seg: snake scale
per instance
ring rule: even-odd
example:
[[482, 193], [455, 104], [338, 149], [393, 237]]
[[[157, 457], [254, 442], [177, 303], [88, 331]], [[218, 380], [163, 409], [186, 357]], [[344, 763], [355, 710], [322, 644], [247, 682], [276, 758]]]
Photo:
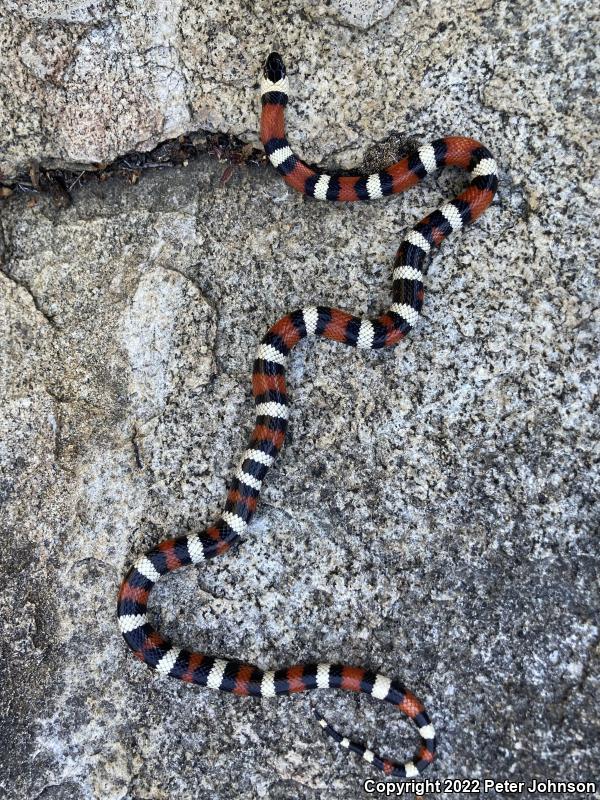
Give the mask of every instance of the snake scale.
[[470, 173], [470, 183], [464, 191], [416, 224], [399, 245], [393, 275], [393, 301], [388, 309], [374, 319], [362, 318], [329, 306], [308, 306], [285, 315], [269, 329], [258, 347], [253, 369], [253, 390], [256, 406], [256, 423], [233, 478], [220, 519], [206, 531], [164, 540], [140, 558], [128, 572], [118, 594], [118, 623], [127, 644], [141, 661], [160, 674], [202, 686], [243, 696], [269, 697], [318, 689], [338, 689], [364, 693], [395, 706], [416, 724], [420, 739], [416, 753], [405, 764], [381, 757], [366, 747], [343, 736], [317, 714], [321, 727], [339, 743], [389, 775], [401, 778], [415, 778], [434, 760], [436, 747], [435, 730], [421, 702], [399, 682], [365, 669], [341, 664], [303, 664], [268, 672], [251, 664], [190, 651], [168, 640], [153, 627], [146, 613], [151, 590], [161, 577], [186, 565], [197, 564], [222, 554], [241, 540], [255, 512], [264, 478], [283, 445], [289, 414], [289, 402], [285, 380], [286, 362], [293, 347], [307, 336], [323, 337], [358, 348], [377, 349], [392, 346], [403, 339], [417, 320], [424, 300], [424, 275], [429, 254], [451, 233], [476, 220], [491, 203], [498, 183], [496, 164], [489, 151], [474, 139], [452, 136], [435, 140], [382, 171], [369, 175], [338, 175], [311, 168], [293, 152], [286, 137], [284, 114], [290, 88], [282, 58], [272, 52], [265, 63], [261, 88], [262, 109], [260, 135], [268, 159], [289, 186], [316, 199], [334, 201], [367, 201], [403, 191], [445, 166], [458, 167]]

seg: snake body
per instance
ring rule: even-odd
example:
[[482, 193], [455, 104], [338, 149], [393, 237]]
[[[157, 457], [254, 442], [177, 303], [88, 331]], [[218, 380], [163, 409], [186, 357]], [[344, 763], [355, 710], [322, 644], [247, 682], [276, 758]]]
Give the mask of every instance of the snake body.
[[371, 200], [411, 188], [427, 175], [449, 165], [469, 171], [470, 183], [460, 195], [424, 218], [406, 235], [397, 253], [393, 277], [393, 301], [389, 308], [374, 319], [362, 318], [329, 306], [309, 306], [290, 312], [269, 329], [258, 347], [253, 369], [253, 392], [256, 404], [256, 423], [232, 481], [221, 518], [204, 532], [164, 540], [140, 558], [125, 576], [118, 597], [118, 622], [125, 641], [139, 659], [161, 675], [236, 695], [265, 697], [319, 689], [338, 689], [364, 693], [395, 706], [415, 723], [421, 740], [414, 757], [404, 763], [381, 757], [363, 745], [344, 737], [317, 714], [321, 727], [340, 744], [391, 776], [402, 778], [416, 778], [434, 759], [436, 747], [435, 730], [421, 702], [397, 681], [362, 668], [338, 664], [303, 664], [268, 672], [254, 665], [188, 650], [168, 640], [152, 626], [147, 614], [149, 593], [161, 577], [181, 567], [202, 562], [223, 554], [242, 539], [256, 509], [263, 481], [283, 445], [290, 409], [284, 374], [289, 354], [298, 342], [308, 336], [323, 337], [358, 348], [377, 349], [392, 346], [405, 337], [418, 318], [424, 300], [424, 276], [428, 255], [446, 236], [478, 218], [490, 204], [497, 187], [497, 167], [489, 151], [475, 140], [461, 137], [444, 137], [423, 146], [406, 158], [375, 174], [354, 176], [330, 174], [308, 166], [293, 152], [285, 135], [284, 113], [290, 91], [282, 58], [273, 52], [266, 61], [261, 88], [261, 140], [272, 165], [294, 189], [319, 200], [342, 201]]

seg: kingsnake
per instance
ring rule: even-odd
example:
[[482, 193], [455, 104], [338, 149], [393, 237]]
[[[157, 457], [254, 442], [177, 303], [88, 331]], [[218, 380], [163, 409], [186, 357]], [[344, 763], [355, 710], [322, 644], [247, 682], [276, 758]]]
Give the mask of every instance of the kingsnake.
[[149, 594], [160, 577], [188, 564], [196, 564], [221, 554], [240, 541], [256, 509], [262, 484], [283, 443], [289, 414], [289, 403], [284, 376], [287, 359], [294, 346], [306, 336], [320, 336], [358, 348], [377, 349], [394, 345], [405, 336], [417, 320], [423, 304], [426, 257], [450, 233], [477, 219], [489, 205], [497, 188], [497, 167], [489, 151], [474, 139], [448, 136], [426, 145], [386, 169], [367, 176], [329, 174], [308, 166], [292, 151], [285, 136], [284, 110], [288, 100], [288, 81], [283, 61], [277, 53], [271, 53], [265, 64], [261, 86], [262, 109], [260, 137], [271, 163], [293, 189], [320, 200], [341, 201], [370, 200], [403, 191], [444, 166], [457, 166], [470, 172], [471, 182], [462, 193], [416, 224], [399, 246], [393, 274], [393, 302], [389, 309], [374, 319], [361, 318], [335, 308], [311, 305], [289, 313], [272, 326], [260, 343], [253, 369], [253, 392], [256, 404], [256, 425], [234, 475], [221, 518], [206, 531], [164, 540], [144, 555], [126, 575], [118, 596], [118, 619], [121, 632], [136, 656], [159, 674], [236, 695], [265, 697], [317, 689], [339, 689], [365, 693], [394, 705], [417, 725], [421, 744], [412, 759], [403, 764], [379, 756], [371, 750], [341, 735], [317, 714], [321, 727], [338, 742], [390, 776], [409, 778], [418, 776], [434, 759], [436, 746], [434, 729], [421, 702], [399, 683], [380, 674], [341, 664], [304, 664], [269, 672], [250, 664], [183, 649], [162, 636], [151, 624], [147, 615]]

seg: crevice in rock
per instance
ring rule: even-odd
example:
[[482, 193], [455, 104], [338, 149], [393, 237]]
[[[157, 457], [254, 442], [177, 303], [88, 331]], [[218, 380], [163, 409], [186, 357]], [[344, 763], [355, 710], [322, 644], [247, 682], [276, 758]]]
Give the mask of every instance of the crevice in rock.
[[[44, 310], [39, 300], [27, 282], [14, 276], [8, 269], [6, 265], [10, 260], [10, 254], [3, 228], [0, 223], [0, 273], [4, 275], [12, 284], [24, 290], [29, 296], [33, 304], [35, 309], [43, 318], [46, 323], [52, 328], [56, 330], [58, 327], [53, 316]], [[4, 196], [0, 190], [0, 197]]]
[[143, 463], [141, 455], [141, 451], [139, 443], [139, 436], [140, 432], [138, 428], [137, 423], [134, 423], [133, 430], [130, 440], [133, 449], [135, 462], [137, 469], [143, 469]]
[[39, 300], [31, 288], [25, 280], [17, 278], [13, 275], [5, 268], [4, 264], [0, 260], [0, 272], [12, 283], [16, 286], [24, 290], [29, 296], [36, 310], [43, 318], [47, 324], [55, 330], [59, 329], [54, 318], [54, 317], [44, 310]]
[[124, 179], [133, 184], [137, 183], [144, 172], [151, 170], [186, 166], [188, 162], [206, 154], [228, 165], [224, 171], [223, 182], [227, 180], [232, 168], [238, 166], [263, 167], [267, 162], [264, 152], [231, 135], [199, 131], [164, 141], [150, 151], [131, 151], [109, 163], [95, 164], [69, 164], [60, 162], [44, 165], [32, 161], [28, 174], [22, 173], [13, 178], [4, 178], [0, 173], [0, 198], [7, 198], [14, 194], [26, 195], [34, 204], [37, 196], [43, 195], [50, 196], [58, 207], [66, 208], [71, 204], [73, 191], [91, 182], [104, 182], [114, 176]]

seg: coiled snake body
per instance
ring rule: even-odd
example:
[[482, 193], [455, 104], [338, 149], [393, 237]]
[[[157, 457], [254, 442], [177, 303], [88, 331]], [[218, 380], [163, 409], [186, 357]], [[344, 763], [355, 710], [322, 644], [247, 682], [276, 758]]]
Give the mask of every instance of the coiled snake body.
[[267, 332], [258, 348], [253, 370], [253, 392], [256, 404], [256, 424], [231, 483], [222, 517], [204, 532], [167, 539], [146, 553], [127, 573], [118, 596], [118, 622], [125, 640], [136, 656], [159, 674], [238, 695], [265, 697], [317, 689], [339, 689], [365, 693], [396, 706], [416, 724], [420, 737], [419, 749], [405, 764], [381, 757], [364, 746], [341, 735], [317, 714], [320, 724], [336, 741], [393, 777], [409, 778], [418, 776], [434, 759], [436, 744], [434, 729], [421, 702], [397, 681], [361, 668], [337, 664], [304, 664], [267, 672], [253, 665], [183, 649], [165, 638], [151, 624], [147, 616], [148, 597], [160, 577], [185, 565], [197, 564], [225, 552], [240, 540], [254, 514], [264, 478], [283, 444], [290, 410], [284, 375], [288, 354], [305, 336], [320, 336], [358, 348], [375, 349], [392, 346], [402, 339], [416, 322], [423, 304], [426, 260], [431, 250], [440, 244], [446, 236], [478, 218], [490, 204], [497, 187], [497, 167], [489, 151], [471, 138], [447, 137], [434, 141], [381, 172], [365, 176], [332, 175], [307, 166], [291, 149], [285, 135], [284, 111], [288, 98], [288, 81], [281, 57], [273, 52], [265, 64], [262, 85], [261, 141], [272, 164], [292, 188], [320, 200], [343, 201], [370, 200], [403, 191], [444, 166], [456, 166], [470, 172], [470, 184], [460, 195], [424, 218], [408, 233], [398, 249], [393, 276], [393, 304], [375, 319], [359, 318], [339, 309], [323, 306], [308, 306], [285, 315]]

